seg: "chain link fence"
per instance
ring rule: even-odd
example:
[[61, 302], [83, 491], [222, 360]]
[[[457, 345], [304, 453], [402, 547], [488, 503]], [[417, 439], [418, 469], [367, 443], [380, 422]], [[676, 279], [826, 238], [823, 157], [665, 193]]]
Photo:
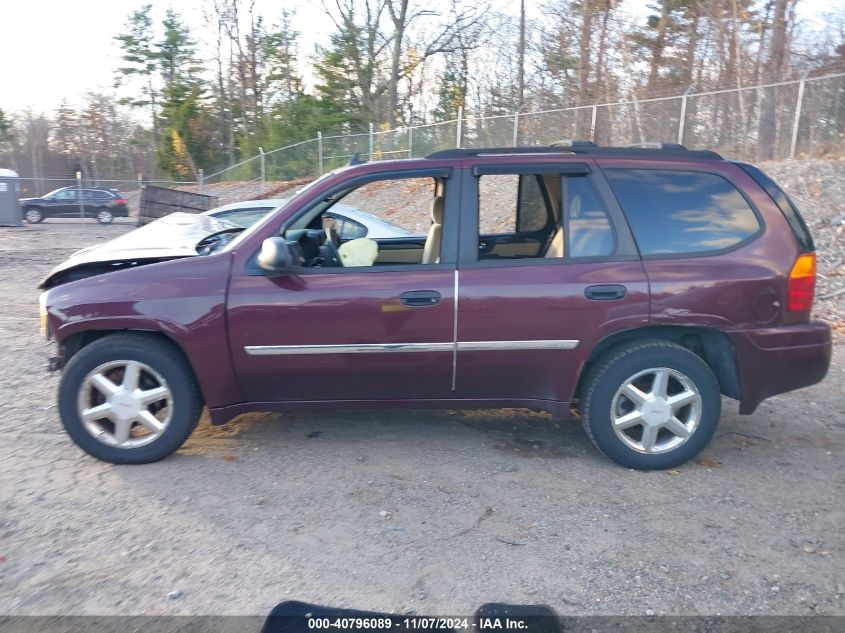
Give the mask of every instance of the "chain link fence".
[[521, 145], [545, 145], [566, 139], [587, 139], [602, 145], [622, 146], [650, 142], [681, 143], [692, 149], [713, 149], [732, 159], [753, 161], [816, 157], [845, 158], [845, 72], [744, 88], [697, 92], [690, 90], [681, 95], [538, 111], [466, 117], [461, 112], [456, 120], [388, 130], [371, 129], [357, 132], [326, 134], [259, 155], [210, 175], [204, 182], [280, 180], [315, 176], [348, 163], [357, 155], [362, 161], [420, 157], [437, 150], [458, 147], [473, 148]]
[[141, 177], [121, 179], [94, 179], [78, 174], [19, 179], [20, 198], [40, 197], [62, 187], [103, 187], [117, 190], [126, 198], [131, 216], [137, 214], [143, 189], [147, 186], [174, 188], [218, 197], [222, 203], [251, 199], [283, 196], [292, 187], [357, 159], [362, 161], [420, 157], [442, 149], [546, 145], [566, 139], [586, 139], [605, 146], [624, 146], [648, 142], [680, 143], [692, 149], [714, 149], [730, 159], [755, 162], [799, 158], [845, 158], [845, 72], [751, 87], [696, 92], [691, 89], [681, 95], [535, 111], [465, 117], [461, 111], [457, 119], [383, 131], [371, 125], [368, 129], [326, 133], [259, 154], [207, 175], [200, 169], [197, 181], [148, 180]]
[[262, 184], [313, 177], [349, 163], [356, 155], [361, 161], [421, 157], [438, 150], [458, 147], [473, 148], [524, 145], [545, 145], [566, 139], [587, 139], [602, 145], [623, 146], [647, 142], [679, 142], [692, 149], [712, 149], [731, 159], [753, 161], [801, 158], [845, 158], [845, 72], [744, 88], [696, 92], [692, 89], [681, 95], [536, 111], [466, 117], [461, 111], [457, 119], [383, 131], [371, 125], [368, 129], [328, 133], [258, 154], [211, 174], [200, 173], [197, 181], [149, 181], [142, 178], [92, 181], [71, 176], [20, 179], [21, 197], [37, 197], [63, 186], [100, 186], [121, 190], [130, 202], [130, 208], [137, 208], [136, 200], [143, 185], [183, 188], [206, 194], [209, 186], [228, 183], [227, 198], [252, 197]]

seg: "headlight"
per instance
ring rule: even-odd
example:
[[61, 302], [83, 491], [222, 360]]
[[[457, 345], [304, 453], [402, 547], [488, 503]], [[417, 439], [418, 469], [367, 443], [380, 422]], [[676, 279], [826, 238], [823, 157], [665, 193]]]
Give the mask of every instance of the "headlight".
[[41, 335], [49, 339], [48, 332], [48, 326], [46, 302], [47, 298], [47, 293], [46, 291], [39, 294], [39, 323]]

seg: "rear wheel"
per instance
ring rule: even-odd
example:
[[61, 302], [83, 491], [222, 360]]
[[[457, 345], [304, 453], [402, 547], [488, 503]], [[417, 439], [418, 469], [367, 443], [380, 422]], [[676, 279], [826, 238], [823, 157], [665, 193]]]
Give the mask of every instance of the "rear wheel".
[[96, 217], [99, 223], [104, 224], [108, 224], [112, 223], [113, 219], [113, 215], [111, 211], [104, 207], [100, 207], [102, 208], [97, 209]]
[[31, 224], [35, 224], [39, 223], [44, 219], [43, 214], [40, 208], [36, 207], [30, 207], [26, 209], [25, 208], [24, 217], [27, 222]]
[[612, 350], [597, 362], [585, 378], [582, 412], [586, 432], [595, 445], [612, 460], [626, 467], [645, 470], [671, 468], [687, 461], [699, 453], [712, 437], [720, 418], [721, 400], [718, 382], [709, 366], [699, 357], [687, 349], [668, 341], [652, 340], [626, 344]]
[[168, 456], [181, 446], [196, 426], [201, 412], [202, 404], [193, 373], [179, 351], [165, 341], [145, 334], [122, 333], [103, 337], [80, 350], [69, 362], [63, 372], [59, 388], [59, 412], [65, 429], [77, 445], [94, 457], [117, 464], [136, 464], [153, 462]]

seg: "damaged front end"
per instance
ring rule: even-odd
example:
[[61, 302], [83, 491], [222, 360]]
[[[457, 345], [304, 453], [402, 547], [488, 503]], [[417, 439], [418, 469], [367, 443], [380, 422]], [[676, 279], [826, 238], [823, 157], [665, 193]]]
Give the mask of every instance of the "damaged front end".
[[206, 215], [198, 215], [178, 212], [171, 214], [100, 245], [80, 250], [74, 253], [64, 262], [53, 269], [39, 285], [39, 289], [46, 290], [71, 282], [120, 270], [181, 258], [207, 254], [207, 249], [200, 248], [204, 241], [216, 235], [242, 231], [243, 227], [229, 221]]

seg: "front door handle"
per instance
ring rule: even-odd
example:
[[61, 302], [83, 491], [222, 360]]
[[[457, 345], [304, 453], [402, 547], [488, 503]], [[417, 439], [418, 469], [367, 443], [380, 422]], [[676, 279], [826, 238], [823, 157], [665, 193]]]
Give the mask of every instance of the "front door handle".
[[624, 298], [627, 290], [624, 285], [616, 284], [601, 284], [587, 287], [584, 291], [585, 297], [590, 300], [618, 300]]
[[420, 290], [418, 291], [408, 291], [401, 294], [400, 299], [401, 303], [405, 305], [418, 307], [421, 306], [430, 306], [439, 303], [442, 295], [436, 291]]

